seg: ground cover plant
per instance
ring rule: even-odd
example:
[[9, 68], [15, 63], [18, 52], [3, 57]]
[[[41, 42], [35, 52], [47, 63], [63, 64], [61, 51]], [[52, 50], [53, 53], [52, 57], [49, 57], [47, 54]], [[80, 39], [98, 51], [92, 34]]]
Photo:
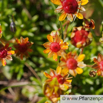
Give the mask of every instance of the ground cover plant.
[[0, 0], [0, 102], [3, 103], [59, 103], [60, 99], [60, 95], [71, 94], [91, 94], [96, 95], [103, 94], [103, 33], [103, 12], [102, 14], [103, 6], [103, 0], [43, 0], [41, 3], [41, 0], [9, 0], [11, 1], [5, 0]]

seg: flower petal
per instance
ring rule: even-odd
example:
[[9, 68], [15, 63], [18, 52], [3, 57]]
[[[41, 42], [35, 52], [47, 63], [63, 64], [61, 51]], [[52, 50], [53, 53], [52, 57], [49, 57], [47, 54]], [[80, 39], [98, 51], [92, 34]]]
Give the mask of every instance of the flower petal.
[[51, 0], [51, 2], [57, 5], [61, 5], [61, 4], [60, 0]]
[[56, 70], [57, 75], [58, 74], [61, 74], [61, 67], [59, 65]]
[[73, 20], [73, 16], [70, 14], [69, 15], [68, 13], [67, 18], [71, 23]]
[[46, 53], [49, 53], [50, 51], [50, 49], [47, 49], [42, 52]]
[[29, 39], [27, 36], [24, 40], [24, 43], [27, 43]]
[[78, 67], [79, 68], [76, 68], [77, 75], [78, 74], [82, 74], [83, 73], [83, 69], [82, 69]]
[[65, 76], [68, 74], [69, 70], [68, 68], [63, 68], [61, 72], [61, 75], [62, 73], [64, 77]]
[[76, 15], [79, 19], [83, 19], [83, 15], [81, 13], [77, 13], [77, 15]]
[[86, 67], [86, 64], [82, 63], [84, 62], [79, 62], [78, 65], [78, 67], [82, 68]]
[[89, 1], [90, 0], [81, 0], [81, 5], [86, 5]]
[[15, 54], [15, 51], [11, 50], [7, 52], [9, 55]]
[[56, 13], [60, 13], [62, 10], [62, 5], [61, 5], [57, 7], [55, 11]]
[[3, 57], [2, 61], [2, 65], [5, 66], [6, 65], [6, 61]]
[[64, 12], [60, 15], [59, 20], [59, 21], [63, 21], [66, 17], [68, 15]]
[[69, 69], [69, 73], [75, 77], [76, 76], [76, 72], [73, 70]]
[[53, 52], [51, 50], [48, 55], [48, 59], [49, 58], [53, 56]]
[[47, 39], [51, 42], [53, 42], [53, 37], [51, 35], [47, 35]]
[[46, 48], [49, 48], [51, 43], [49, 42], [47, 42], [42, 45]]
[[56, 62], [57, 60], [57, 53], [54, 53], [53, 56], [53, 58]]
[[64, 49], [68, 49], [68, 47], [67, 43], [63, 43], [65, 44], [60, 45], [61, 49], [66, 50]]
[[80, 62], [84, 60], [85, 56], [84, 54], [80, 54], [77, 58], [77, 61]]
[[51, 78], [52, 78], [50, 75], [45, 72], [44, 73], [44, 74], [46, 77], [50, 79]]

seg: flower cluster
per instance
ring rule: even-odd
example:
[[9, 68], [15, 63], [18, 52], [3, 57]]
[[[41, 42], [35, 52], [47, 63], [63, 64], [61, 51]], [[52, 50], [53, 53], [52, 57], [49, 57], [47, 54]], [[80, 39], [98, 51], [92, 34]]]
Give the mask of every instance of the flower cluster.
[[[45, 82], [44, 89], [44, 93], [47, 98], [53, 103], [57, 103], [59, 101], [60, 95], [62, 95], [71, 88], [72, 77], [76, 77], [77, 74], [82, 74], [83, 72], [83, 68], [88, 67], [88, 66], [93, 68], [97, 70], [95, 71], [90, 71], [90, 73], [89, 73], [91, 77], [94, 77], [96, 74], [103, 77], [103, 55], [99, 54], [97, 58], [94, 58], [94, 60], [95, 64], [91, 66], [85, 64], [83, 61], [85, 57], [85, 54], [83, 54], [83, 49], [87, 46], [92, 42], [93, 38], [91, 31], [91, 29], [95, 29], [95, 24], [93, 20], [91, 19], [86, 19], [80, 12], [85, 10], [82, 6], [82, 5], [86, 5], [88, 2], [88, 0], [51, 0], [52, 3], [58, 5], [60, 5], [56, 8], [55, 12], [58, 13], [62, 13], [59, 17], [59, 21], [63, 21], [67, 17], [68, 22], [67, 20], [64, 24], [63, 27], [70, 22], [71, 22], [76, 19], [76, 17], [80, 19], [83, 19], [83, 26], [75, 27], [73, 29], [70, 38], [71, 44], [73, 45], [80, 50], [79, 55], [75, 52], [69, 51], [71, 52], [67, 52], [69, 46], [68, 42], [64, 42], [66, 34], [65, 36], [66, 31], [67, 33], [67, 29], [66, 27], [65, 32], [62, 33], [64, 34], [60, 34], [59, 31], [61, 28], [56, 31], [52, 31], [48, 36], [47, 34], [47, 38], [49, 42], [44, 43], [43, 45], [46, 49], [45, 48], [44, 53], [48, 53], [48, 57], [52, 57], [53, 55], [53, 59], [57, 61], [57, 58], [59, 62], [56, 70], [50, 69], [50, 74], [44, 72], [44, 75], [48, 78]], [[103, 37], [99, 40], [102, 42]], [[60, 38], [63, 37], [64, 35], [64, 38]], [[58, 57], [59, 55], [59, 59]]]

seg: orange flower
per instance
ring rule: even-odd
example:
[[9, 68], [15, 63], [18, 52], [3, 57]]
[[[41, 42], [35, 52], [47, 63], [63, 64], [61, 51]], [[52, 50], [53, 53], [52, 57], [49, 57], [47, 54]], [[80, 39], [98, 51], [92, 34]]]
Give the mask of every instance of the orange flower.
[[4, 45], [6, 46], [0, 45], [1, 46], [0, 49], [0, 61], [1, 61], [3, 66], [7, 65], [6, 64], [6, 60], [5, 59], [9, 60], [13, 60], [12, 59], [11, 55], [15, 53], [12, 49], [11, 51], [11, 47], [9, 47], [9, 44]]
[[25, 56], [28, 57], [28, 55], [29, 57], [28, 52], [32, 52], [32, 49], [29, 48], [31, 47], [33, 43], [28, 41], [30, 39], [28, 37], [26, 38], [21, 37], [20, 40], [16, 39], [17, 44], [14, 45], [15, 49], [16, 48], [15, 52], [18, 57], [19, 55], [22, 60], [24, 55]]
[[102, 76], [103, 78], [103, 55], [99, 54], [98, 55], [97, 60], [95, 57], [94, 60], [95, 63], [97, 63], [92, 67], [98, 70], [97, 71], [98, 76]]
[[74, 76], [76, 76], [76, 74], [80, 74], [84, 71], [80, 68], [84, 68], [86, 65], [82, 62], [85, 57], [85, 55], [84, 54], [80, 54], [78, 57], [74, 52], [74, 54], [70, 52], [69, 53], [62, 57], [61, 58], [60, 60], [62, 61], [59, 63], [59, 66], [63, 68], [62, 73], [63, 71], [64, 75], [67, 75], [69, 73]]
[[63, 54], [65, 53], [64, 50], [68, 49], [68, 45], [65, 41], [64, 43], [62, 39], [59, 39], [61, 38], [57, 35], [54, 36], [56, 37], [49, 35], [47, 35], [47, 39], [50, 41], [43, 44], [43, 46], [47, 49], [43, 51], [45, 52], [43, 53], [49, 53], [48, 56], [48, 57], [52, 57], [53, 55], [53, 59], [56, 60], [57, 60], [57, 56], [65, 55]]
[[59, 86], [60, 89], [62, 90], [66, 90], [70, 88], [71, 86], [71, 84], [72, 80], [68, 80], [71, 78], [68, 78], [62, 74], [62, 70], [61, 67], [58, 66], [56, 70], [57, 71], [55, 71], [51, 69], [50, 70], [50, 75], [45, 72], [44, 71], [44, 75], [48, 78], [46, 81], [47, 82], [51, 82], [55, 77], [57, 79]]
[[67, 17], [69, 21], [73, 21], [74, 17], [78, 17], [79, 19], [83, 19], [83, 15], [80, 13], [78, 12], [80, 11], [84, 11], [86, 10], [82, 7], [80, 6], [82, 5], [86, 5], [88, 2], [88, 0], [51, 0], [51, 2], [57, 5], [59, 5], [55, 11], [58, 13], [62, 12], [60, 13], [62, 13], [60, 17], [59, 16], [59, 21], [62, 21]]
[[49, 99], [50, 100], [54, 103], [57, 103], [58, 99], [59, 101], [60, 95], [63, 95], [63, 91], [66, 91], [71, 88], [71, 84], [72, 80], [69, 80], [71, 79], [66, 76], [63, 76], [61, 67], [58, 66], [56, 70], [57, 71], [50, 69], [50, 75], [45, 72], [44, 71], [44, 75], [48, 78], [45, 83], [44, 86], [44, 91], [45, 97], [46, 95]]

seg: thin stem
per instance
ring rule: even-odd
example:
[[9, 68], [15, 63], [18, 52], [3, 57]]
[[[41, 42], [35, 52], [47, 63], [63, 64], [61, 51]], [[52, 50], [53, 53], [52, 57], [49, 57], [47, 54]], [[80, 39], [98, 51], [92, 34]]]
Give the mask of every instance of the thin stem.
[[67, 36], [67, 31], [69, 24], [69, 22], [66, 26], [64, 34], [64, 41]]
[[39, 77], [31, 66], [28, 65], [30, 64], [25, 63], [25, 64], [33, 74], [39, 81], [41, 81]]
[[[29, 85], [34, 85], [36, 84], [28, 83], [24, 83], [26, 84], [14, 85], [8, 86], [0, 90], [0, 92], [1, 92], [9, 88], [18, 87]], [[38, 86], [38, 85], [37, 84], [37, 86]]]

